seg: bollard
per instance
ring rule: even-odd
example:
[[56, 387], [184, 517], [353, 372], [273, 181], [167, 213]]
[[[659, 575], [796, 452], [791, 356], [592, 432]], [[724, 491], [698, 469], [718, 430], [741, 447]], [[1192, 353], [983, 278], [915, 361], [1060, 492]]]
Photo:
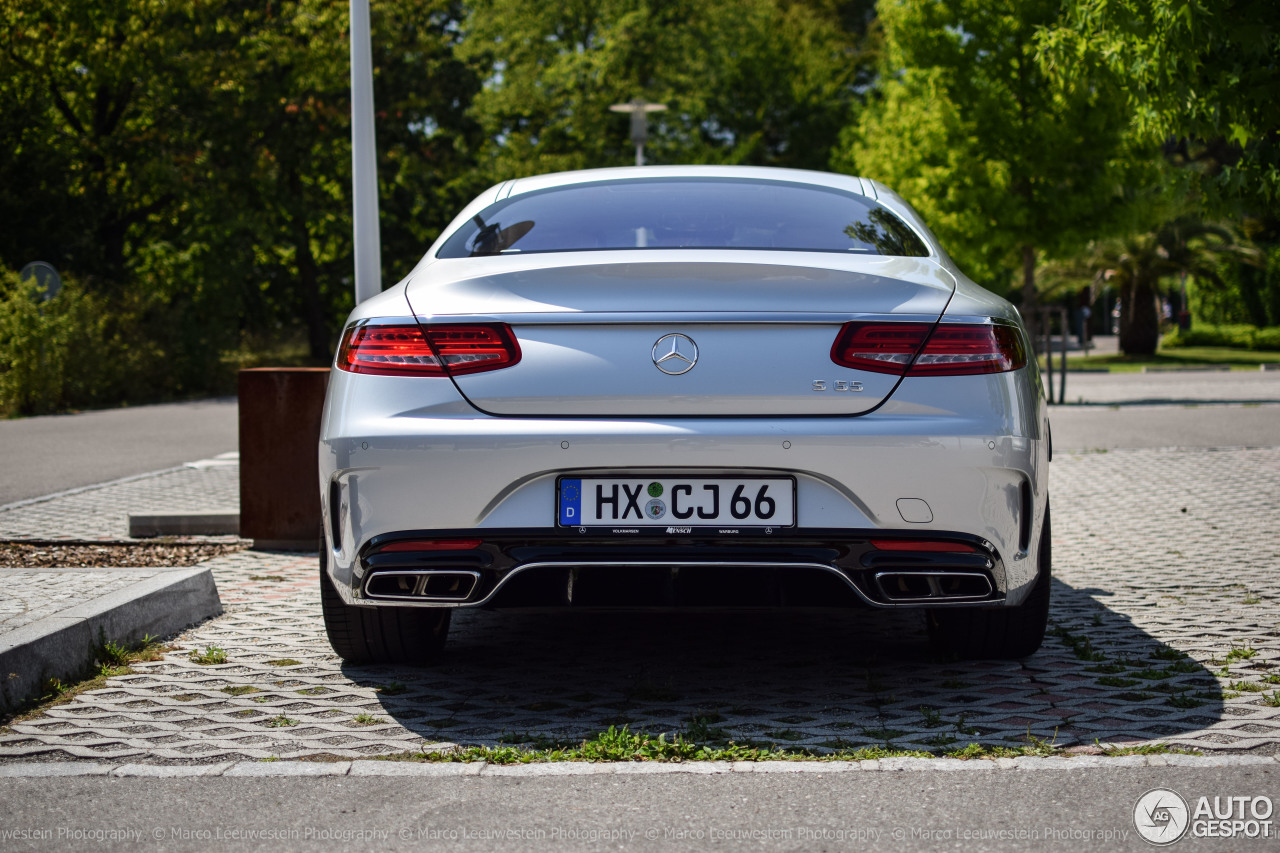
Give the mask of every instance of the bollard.
[[239, 372], [240, 537], [252, 539], [256, 550], [316, 550], [320, 530], [321, 514], [318, 480], [318, 446], [329, 368], [257, 368]]

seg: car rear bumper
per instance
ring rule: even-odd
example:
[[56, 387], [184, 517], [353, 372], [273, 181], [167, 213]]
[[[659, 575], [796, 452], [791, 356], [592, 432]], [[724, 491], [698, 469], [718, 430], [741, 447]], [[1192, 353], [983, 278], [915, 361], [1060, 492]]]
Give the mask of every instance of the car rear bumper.
[[[908, 379], [884, 408], [860, 417], [647, 419], [643, 420], [503, 418], [484, 416], [444, 393], [437, 403], [410, 408], [396, 390], [419, 387], [396, 378], [359, 377], [335, 371], [327, 407], [320, 448], [320, 481], [329, 571], [347, 603], [374, 604], [364, 596], [364, 561], [376, 544], [391, 539], [465, 534], [493, 544], [490, 565], [473, 569], [476, 598], [439, 602], [383, 602], [429, 606], [497, 606], [499, 587], [515, 584], [518, 576], [552, 575], [573, 566], [629, 566], [670, 592], [672, 581], [661, 573], [712, 574], [718, 551], [731, 554], [725, 572], [764, 575], [811, 573], [826, 575], [862, 603], [895, 607], [864, 565], [858, 544], [876, 536], [951, 537], [980, 544], [992, 564], [985, 571], [991, 594], [965, 603], [1019, 604], [1036, 577], [1035, 552], [1047, 497], [1047, 446], [1039, 400], [1009, 374], [947, 380], [945, 396], [930, 388], [931, 407], [914, 401]], [[765, 532], [748, 530], [709, 538], [704, 531], [656, 536], [646, 530], [612, 536], [557, 527], [556, 480], [565, 475], [630, 475], [639, 472], [711, 477], [788, 476], [796, 481], [796, 526]], [[540, 555], [518, 558], [514, 550], [528, 546]], [[826, 550], [820, 558], [800, 558], [807, 549]], [[541, 555], [540, 548], [560, 548], [554, 559]]]
[[760, 531], [728, 536], [691, 536], [658, 530], [639, 535], [618, 536], [610, 532], [537, 531], [517, 530], [408, 531], [376, 537], [359, 550], [347, 589], [351, 603], [392, 606], [528, 608], [589, 607], [700, 607], [841, 606], [904, 607], [1003, 604], [1007, 586], [1005, 563], [991, 542], [971, 535], [896, 533], [868, 530], [817, 529]]

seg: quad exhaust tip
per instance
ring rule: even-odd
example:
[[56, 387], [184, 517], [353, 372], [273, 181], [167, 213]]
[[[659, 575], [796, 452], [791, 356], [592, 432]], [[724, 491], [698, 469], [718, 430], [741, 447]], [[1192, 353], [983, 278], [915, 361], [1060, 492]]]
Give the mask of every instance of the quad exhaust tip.
[[467, 570], [399, 570], [393, 571], [376, 572], [370, 575], [365, 585], [365, 596], [370, 599], [382, 600], [427, 601], [446, 601], [461, 602], [469, 598], [479, 583], [481, 573]]
[[882, 594], [888, 600], [894, 602], [929, 600], [979, 600], [989, 597], [993, 591], [991, 581], [985, 574], [957, 572], [879, 572], [874, 577]]

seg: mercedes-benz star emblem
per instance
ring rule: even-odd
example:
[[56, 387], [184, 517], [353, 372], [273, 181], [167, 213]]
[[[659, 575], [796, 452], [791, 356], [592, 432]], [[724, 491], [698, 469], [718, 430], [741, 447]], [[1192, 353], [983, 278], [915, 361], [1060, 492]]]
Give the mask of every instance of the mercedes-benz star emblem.
[[669, 334], [660, 338], [655, 344], [652, 351], [652, 358], [656, 368], [669, 375], [680, 375], [686, 373], [694, 367], [698, 358], [698, 347], [692, 339], [682, 334]]

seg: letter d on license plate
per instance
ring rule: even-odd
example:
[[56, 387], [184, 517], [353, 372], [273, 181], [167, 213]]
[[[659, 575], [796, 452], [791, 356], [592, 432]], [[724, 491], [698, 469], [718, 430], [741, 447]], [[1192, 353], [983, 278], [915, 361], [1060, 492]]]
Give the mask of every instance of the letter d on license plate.
[[617, 477], [611, 478], [561, 478], [558, 482], [558, 525], [567, 527], [618, 526], [643, 526], [790, 527], [795, 521], [795, 483], [793, 478], [730, 478]]

